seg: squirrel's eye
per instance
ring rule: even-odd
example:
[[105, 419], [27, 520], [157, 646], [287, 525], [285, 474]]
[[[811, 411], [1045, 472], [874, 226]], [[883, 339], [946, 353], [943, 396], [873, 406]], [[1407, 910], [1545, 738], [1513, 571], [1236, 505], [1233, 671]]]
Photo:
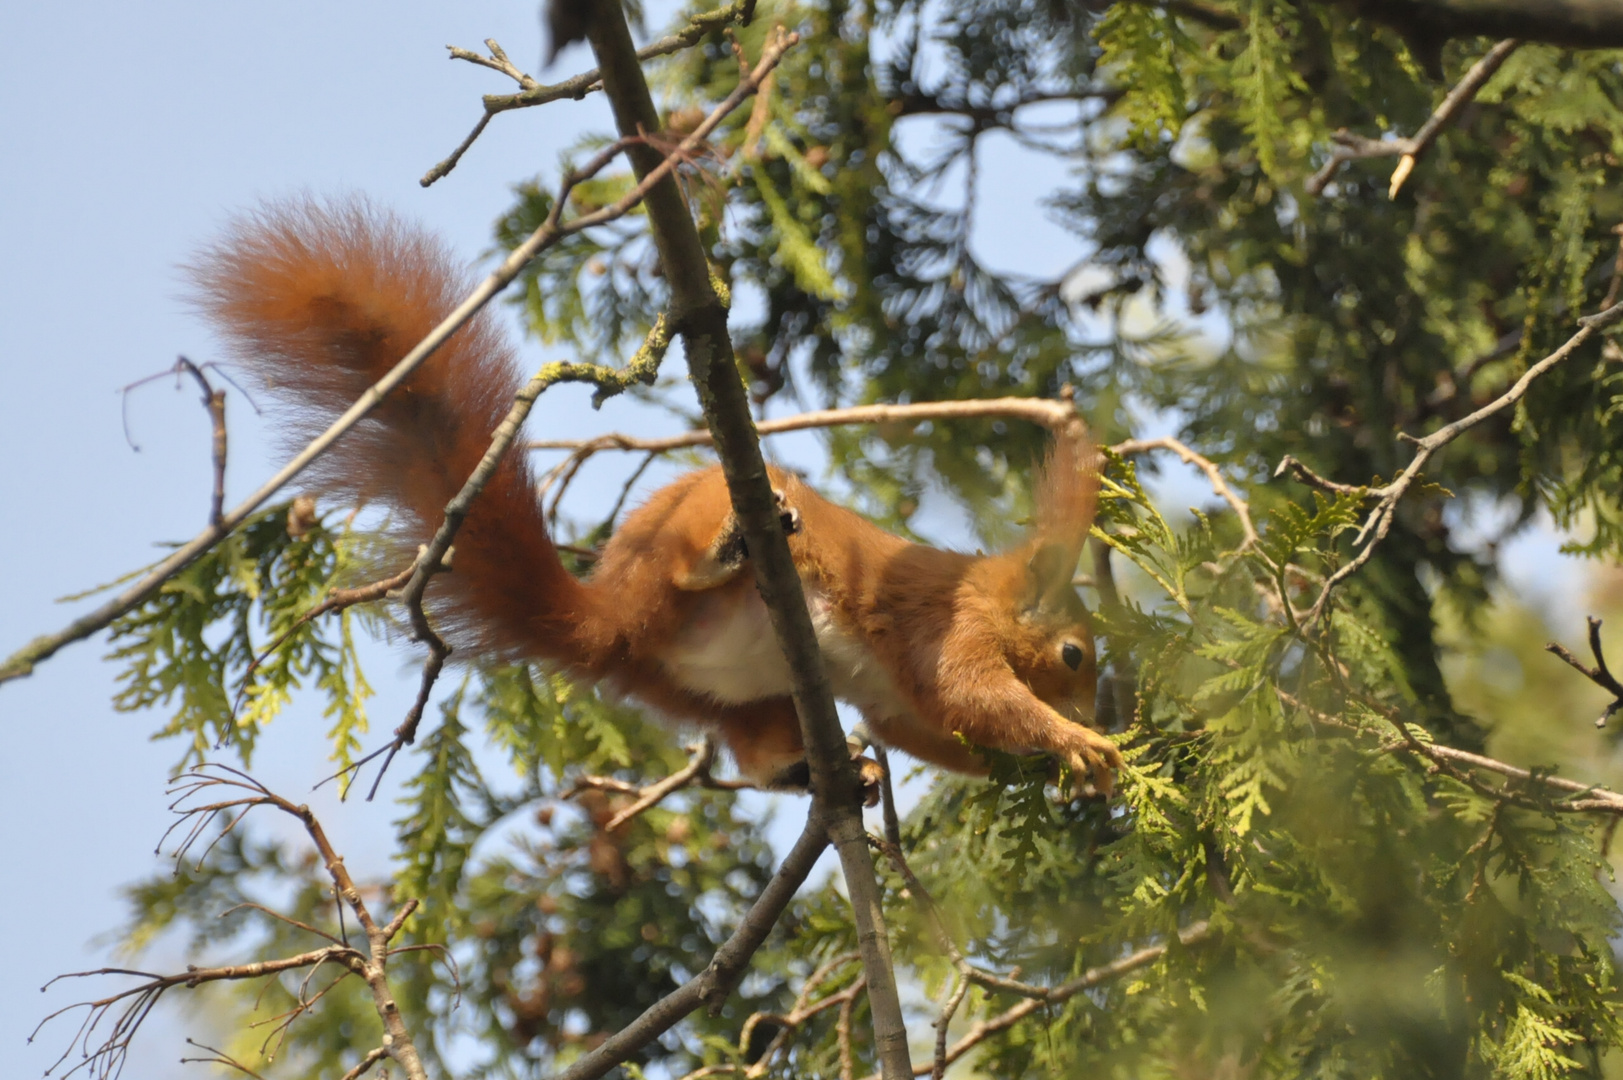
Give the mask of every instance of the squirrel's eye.
[[1062, 648], [1061, 656], [1065, 664], [1074, 671], [1080, 668], [1083, 658], [1083, 650], [1075, 643], [1065, 643]]

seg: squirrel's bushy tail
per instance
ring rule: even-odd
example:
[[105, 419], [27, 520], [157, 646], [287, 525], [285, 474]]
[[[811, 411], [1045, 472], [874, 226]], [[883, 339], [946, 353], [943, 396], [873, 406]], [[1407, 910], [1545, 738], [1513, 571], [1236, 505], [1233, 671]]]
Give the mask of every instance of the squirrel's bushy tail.
[[[434, 238], [359, 200], [325, 203], [307, 199], [273, 204], [233, 222], [224, 237], [187, 267], [194, 302], [220, 333], [232, 358], [275, 398], [289, 445], [297, 447], [317, 435], [390, 369], [467, 294], [467, 274]], [[427, 541], [443, 519], [443, 510], [477, 465], [518, 389], [512, 352], [486, 313], [470, 321], [311, 467], [315, 488], [331, 496], [389, 506], [396, 535], [413, 546]], [[585, 663], [578, 637], [593, 596], [560, 564], [520, 452], [510, 452], [471, 509], [454, 542], [453, 571], [437, 576], [428, 590], [437, 621], [455, 645], [490, 655], [548, 659], [568, 666]]]

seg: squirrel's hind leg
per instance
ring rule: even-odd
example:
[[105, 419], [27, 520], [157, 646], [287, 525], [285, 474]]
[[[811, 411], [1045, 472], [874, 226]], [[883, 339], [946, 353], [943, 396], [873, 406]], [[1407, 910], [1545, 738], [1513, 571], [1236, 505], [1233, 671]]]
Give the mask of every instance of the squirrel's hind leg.
[[[730, 581], [742, 571], [748, 558], [748, 551], [743, 533], [734, 513], [729, 510], [720, 530], [705, 552], [694, 565], [678, 575], [674, 584], [682, 591], [700, 591], [717, 587]], [[800, 513], [789, 505], [783, 492], [777, 489], [772, 489], [782, 526], [787, 535], [793, 535], [800, 530]]]
[[[730, 709], [718, 719], [717, 727], [744, 778], [759, 787], [771, 790], [809, 791], [811, 776], [802, 741], [798, 717], [791, 698], [779, 697]], [[852, 757], [856, 761], [865, 804], [876, 805], [884, 771], [873, 759], [860, 756], [860, 749], [853, 748]]]

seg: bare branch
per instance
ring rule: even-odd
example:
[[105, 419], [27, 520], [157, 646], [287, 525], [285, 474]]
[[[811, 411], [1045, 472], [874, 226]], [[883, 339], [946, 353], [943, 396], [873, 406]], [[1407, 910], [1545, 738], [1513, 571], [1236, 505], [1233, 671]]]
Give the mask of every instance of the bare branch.
[[1214, 492], [1233, 509], [1241, 524], [1244, 537], [1240, 550], [1254, 548], [1259, 538], [1253, 524], [1248, 503], [1237, 495], [1227, 484], [1220, 471], [1212, 461], [1194, 451], [1177, 439], [1165, 437], [1146, 440], [1130, 440], [1111, 447], [1112, 451], [1122, 456], [1132, 456], [1158, 449], [1174, 452], [1186, 464], [1194, 465], [1206, 476]]
[[[44, 985], [42, 992], [63, 979], [110, 975], [132, 975], [144, 980], [134, 986], [99, 999], [77, 1002], [52, 1012], [41, 1020], [29, 1037], [30, 1043], [51, 1020], [77, 1009], [86, 1009], [86, 1017], [62, 1054], [47, 1070], [49, 1074], [77, 1048], [81, 1053], [81, 1060], [61, 1076], [68, 1077], [82, 1069], [93, 1078], [113, 1078], [121, 1071], [134, 1036], [164, 993], [174, 987], [194, 988], [212, 982], [254, 979], [334, 961], [352, 969], [361, 954], [345, 946], [335, 945], [289, 957], [244, 964], [203, 967], [189, 966], [185, 972], [166, 975], [116, 968], [102, 968], [57, 976]], [[101, 1041], [93, 1044], [98, 1029], [111, 1017], [111, 1025]]]
[[378, 1062], [389, 1056], [388, 1048], [380, 1046], [369, 1051], [358, 1064], [345, 1073], [340, 1080], [358, 1080]]
[[271, 918], [340, 945], [344, 944], [340, 939], [320, 929], [254, 902], [242, 902], [220, 913], [219, 918], [223, 919], [241, 910], [255, 910]]
[[691, 756], [688, 764], [676, 772], [646, 787], [640, 787], [614, 778], [590, 775], [581, 776], [559, 797], [566, 800], [585, 790], [608, 791], [633, 797], [635, 801], [617, 812], [603, 827], [605, 832], [612, 832], [675, 792], [688, 786], [727, 790], [753, 789], [755, 785], [742, 781], [719, 780], [711, 774], [716, 752], [714, 740], [707, 734], [697, 743], [687, 748]]
[[188, 1038], [185, 1042], [208, 1052], [213, 1056], [206, 1058], [181, 1058], [179, 1063], [200, 1063], [219, 1064], [238, 1071], [256, 1080], [265, 1080], [260, 1074], [224, 1052], [213, 1047], [202, 1044]]
[[1399, 161], [1392, 174], [1389, 187], [1389, 198], [1395, 199], [1419, 157], [1509, 57], [1521, 43], [1518, 39], [1505, 39], [1493, 46], [1444, 98], [1432, 115], [1412, 137], [1387, 140], [1366, 138], [1341, 129], [1332, 136], [1337, 145], [1330, 158], [1305, 184], [1306, 190], [1313, 195], [1320, 194], [1347, 161], [1388, 156], [1399, 156]]
[[[813, 411], [759, 423], [755, 429], [760, 436], [854, 424], [911, 425], [937, 420], [959, 420], [1001, 417], [1024, 419], [1055, 432], [1076, 421], [1076, 410], [1068, 401], [1037, 398], [1000, 398], [850, 407]], [[1145, 440], [1128, 440], [1108, 448], [1124, 458], [1161, 450], [1173, 452], [1186, 464], [1193, 465], [1205, 474], [1214, 492], [1236, 512], [1245, 538], [1240, 550], [1254, 549], [1258, 537], [1250, 513], [1249, 504], [1230, 487], [1215, 463], [1175, 438], [1163, 437]], [[531, 450], [570, 450], [572, 464], [600, 451], [636, 451], [652, 455], [713, 444], [710, 431], [696, 430], [673, 436], [649, 438], [613, 433], [581, 440], [532, 440], [524, 448]]]
[[[1514, 801], [1527, 808], [1562, 813], [1604, 812], [1623, 816], [1623, 794], [1604, 788], [1517, 766], [1487, 756], [1423, 740], [1406, 726], [1397, 710], [1363, 695], [1357, 699], [1392, 725], [1396, 738], [1381, 748], [1388, 751], [1401, 749], [1496, 801]], [[1350, 733], [1367, 732], [1364, 728], [1314, 708], [1287, 691], [1276, 687], [1274, 691], [1280, 701], [1311, 716], [1316, 724]], [[1522, 785], [1521, 792], [1486, 786], [1466, 771], [1472, 768], [1494, 773]], [[1534, 798], [1542, 791], [1546, 798]]]
[[930, 1074], [933, 1080], [943, 1080], [948, 1063], [947, 1058], [947, 1044], [948, 1032], [952, 1019], [967, 993], [971, 984], [969, 979], [959, 974], [954, 979], [950, 985], [950, 992], [933, 1025], [936, 1029], [935, 1053]]
[[1362, 490], [1377, 502], [1366, 518], [1354, 541], [1355, 547], [1362, 547], [1357, 555], [1328, 578], [1303, 623], [1312, 623], [1325, 613], [1334, 588], [1364, 566], [1373, 555], [1375, 548], [1387, 535], [1395, 517], [1396, 507], [1432, 456], [1463, 433], [1521, 400], [1534, 381], [1573, 354], [1592, 337], [1623, 320], [1623, 302], [1593, 315], [1578, 318], [1579, 329], [1562, 345], [1532, 366], [1501, 396], [1466, 416], [1440, 428], [1422, 439], [1402, 434], [1398, 436], [1416, 445], [1416, 455], [1400, 474], [1387, 485]]
[[[411, 1080], [427, 1080], [425, 1069], [390, 988], [386, 970], [392, 940], [416, 906], [415, 901], [407, 901], [387, 924], [379, 926], [340, 856], [333, 847], [319, 821], [307, 805], [296, 804], [276, 794], [241, 770], [218, 764], [204, 764], [183, 775], [172, 790], [179, 795], [173, 804], [183, 820], [197, 823], [180, 846], [177, 859], [198, 839], [200, 827], [223, 812], [239, 808], [244, 812], [257, 806], [270, 806], [298, 819], [318, 852], [340, 902], [354, 914], [367, 938], [366, 953], [347, 946], [328, 946], [328, 950], [351, 971], [364, 979], [372, 993], [374, 1006], [384, 1026], [384, 1044]], [[214, 790], [224, 790], [228, 797], [213, 803], [185, 805], [187, 801]]]
[[[505, 95], [486, 95], [483, 100], [484, 112], [470, 133], [448, 157], [435, 165], [419, 181], [421, 186], [428, 187], [450, 173], [494, 117], [502, 112], [541, 105], [566, 98], [578, 100], [603, 87], [601, 73], [595, 68], [556, 85], [543, 85], [517, 69], [493, 39], [484, 42], [492, 52], [489, 59], [457, 46], [447, 46], [451, 58], [474, 63], [506, 74], [520, 84], [521, 92]], [[736, 0], [732, 4], [714, 11], [697, 14], [683, 30], [652, 43], [637, 52], [638, 59], [644, 61], [689, 48], [711, 32], [736, 20], [747, 25], [755, 0]]]
[[1303, 483], [1334, 494], [1367, 495], [1371, 489], [1363, 485], [1350, 485], [1337, 482], [1322, 477], [1292, 455], [1286, 454], [1272, 474], [1276, 478], [1282, 476], [1288, 471]]
[[1623, 708], [1623, 685], [1612, 675], [1605, 660], [1600, 639], [1601, 620], [1589, 615], [1588, 620], [1588, 641], [1596, 665], [1593, 669], [1580, 662], [1572, 653], [1559, 643], [1551, 642], [1545, 646], [1546, 650], [1556, 655], [1604, 690], [1613, 695], [1614, 700], [1608, 704], [1602, 714], [1595, 722], [1596, 728], [1603, 728], [1610, 717]]
[[[897, 992], [879, 890], [862, 823], [862, 789], [846, 747], [797, 570], [784, 535], [728, 331], [726, 306], [712, 284], [709, 260], [682, 191], [674, 181], [650, 190], [645, 204], [653, 237], [670, 291], [672, 320], [682, 334], [690, 376], [714, 436], [737, 521], [748, 545], [758, 588], [790, 671], [792, 695], [800, 721], [816, 811], [826, 816], [828, 833], [840, 857], [866, 974], [875, 1045], [886, 1076], [898, 1080], [909, 1070], [907, 1035]], [[656, 128], [659, 120], [618, 0], [594, 0], [587, 30], [621, 136]], [[650, 176], [662, 159], [657, 148], [642, 145], [628, 151], [637, 176]], [[789, 48], [798, 38], [779, 27], [768, 37], [767, 52]]]
[[[936, 419], [969, 419], [998, 417], [1021, 418], [1054, 430], [1075, 420], [1075, 409], [1067, 403], [1049, 399], [1009, 397], [890, 405], [873, 405], [813, 411], [757, 424], [756, 429], [760, 436], [850, 424], [917, 424]], [[585, 440], [535, 440], [524, 445], [527, 450], [562, 449], [592, 453], [612, 450], [664, 453], [679, 449], [714, 445], [711, 431], [695, 430], [674, 436], [645, 438], [621, 434], [609, 434]]]

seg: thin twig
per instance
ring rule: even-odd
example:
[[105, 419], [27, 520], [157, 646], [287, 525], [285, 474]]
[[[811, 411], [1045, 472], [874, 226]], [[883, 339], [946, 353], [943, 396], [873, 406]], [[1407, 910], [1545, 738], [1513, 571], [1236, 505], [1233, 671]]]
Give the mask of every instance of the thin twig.
[[[1380, 747], [1383, 751], [1402, 750], [1460, 781], [1492, 800], [1510, 800], [1533, 809], [1565, 813], [1603, 812], [1623, 816], [1623, 795], [1601, 786], [1583, 783], [1553, 775], [1544, 770], [1534, 771], [1483, 755], [1423, 740], [1405, 725], [1397, 710], [1365, 696], [1357, 699], [1393, 727], [1396, 738]], [[1290, 692], [1276, 687], [1274, 692], [1281, 702], [1310, 716], [1316, 724], [1350, 733], [1368, 733], [1367, 729], [1312, 707]], [[1486, 787], [1469, 774], [1468, 769], [1478, 769], [1502, 776], [1522, 786], [1522, 792]], [[1542, 789], [1565, 794], [1540, 800], [1531, 796]]]
[[[995, 417], [1024, 418], [1052, 430], [1074, 421], [1076, 413], [1071, 405], [1052, 399], [1010, 397], [888, 405], [872, 405], [813, 411], [756, 424], [760, 436], [852, 424], [914, 425], [935, 419], [971, 419]], [[524, 444], [527, 450], [561, 449], [594, 453], [607, 450], [664, 453], [680, 449], [713, 445], [713, 436], [709, 430], [695, 430], [672, 436], [647, 438], [615, 433], [582, 440], [534, 440]]]
[[1217, 466], [1209, 459], [1197, 453], [1179, 440], [1167, 436], [1145, 440], [1130, 440], [1111, 447], [1112, 451], [1122, 456], [1134, 456], [1158, 449], [1174, 452], [1185, 464], [1194, 465], [1206, 476], [1215, 494], [1229, 505], [1240, 521], [1244, 538], [1239, 550], [1243, 551], [1256, 547], [1258, 535], [1253, 524], [1248, 503], [1242, 499], [1229, 487]]
[[236, 1070], [256, 1080], [264, 1080], [261, 1074], [222, 1051], [187, 1038], [187, 1044], [206, 1051], [214, 1056], [207, 1058], [181, 1058], [179, 1063], [200, 1063], [219, 1064]]
[[638, 791], [636, 801], [615, 814], [604, 826], [604, 832], [612, 832], [648, 809], [656, 805], [670, 794], [694, 782], [709, 771], [714, 761], [716, 750], [714, 740], [707, 735], [694, 747], [688, 764], [678, 771], [651, 785]]
[[1509, 57], [1522, 42], [1515, 39], [1505, 39], [1496, 44], [1478, 60], [1413, 136], [1399, 139], [1372, 139], [1341, 129], [1331, 137], [1337, 146], [1324, 166], [1305, 182], [1305, 188], [1310, 194], [1319, 195], [1347, 161], [1389, 156], [1400, 156], [1389, 183], [1389, 198], [1395, 199], [1419, 157]]
[[320, 937], [339, 945], [345, 944], [339, 938], [308, 924], [254, 902], [242, 902], [220, 913], [219, 918], [223, 919], [241, 910], [253, 910], [304, 931]]
[[1572, 653], [1559, 643], [1551, 642], [1545, 646], [1546, 650], [1556, 655], [1604, 690], [1613, 695], [1614, 700], [1608, 704], [1602, 714], [1595, 722], [1596, 728], [1604, 728], [1610, 717], [1623, 708], [1623, 685], [1611, 673], [1605, 660], [1600, 639], [1601, 620], [1593, 616], [1588, 616], [1588, 640], [1596, 665], [1593, 669], [1580, 662]]
[[901, 843], [899, 816], [895, 799], [892, 774], [887, 749], [880, 743], [870, 740], [868, 748], [882, 772], [880, 783], [880, 804], [885, 837], [891, 843], [899, 847]]
[[348, 589], [332, 588], [324, 600], [299, 616], [289, 628], [273, 640], [251, 660], [244, 672], [232, 708], [233, 714], [237, 711], [256, 671], [266, 660], [284, 645], [303, 627], [323, 615], [381, 599], [406, 584], [415, 568], [414, 564], [396, 574], [363, 586]]
[[[107, 967], [55, 976], [41, 988], [42, 993], [60, 980], [110, 975], [134, 975], [144, 980], [138, 985], [99, 999], [77, 1002], [52, 1012], [39, 1022], [29, 1037], [30, 1043], [51, 1020], [77, 1009], [87, 1010], [85, 1019], [61, 1056], [50, 1066], [49, 1073], [66, 1060], [76, 1047], [81, 1051], [81, 1061], [61, 1076], [66, 1077], [84, 1068], [91, 1077], [114, 1077], [121, 1069], [135, 1034], [165, 992], [174, 987], [194, 988], [211, 982], [253, 979], [334, 961], [348, 965], [360, 957], [358, 953], [341, 945], [328, 947], [280, 959], [242, 964], [203, 967], [189, 966], [185, 972], [168, 975], [119, 968]], [[91, 1038], [119, 1005], [123, 1006], [105, 1038], [93, 1047]]]
[[[217, 366], [212, 364], [197, 365], [182, 354], [171, 368], [157, 374], [140, 379], [122, 388], [124, 434], [131, 448], [139, 452], [140, 448], [131, 437], [128, 413], [129, 393], [136, 388], [168, 375], [189, 374], [202, 390], [202, 402], [210, 417], [212, 432], [212, 458], [214, 478], [209, 519], [210, 526], [217, 526], [223, 514], [224, 482], [227, 454], [227, 438], [224, 390], [213, 387], [204, 373], [205, 369]], [[231, 381], [222, 370], [221, 375]]]
[[358, 1064], [344, 1074], [341, 1080], [357, 1080], [364, 1075], [378, 1062], [389, 1056], [389, 1050], [385, 1047], [379, 1046], [369, 1051]]
[[[470, 133], [449, 156], [430, 169], [419, 181], [421, 186], [428, 187], [450, 173], [494, 117], [502, 112], [541, 105], [567, 98], [578, 100], [603, 87], [601, 74], [596, 68], [555, 85], [543, 85], [517, 69], [493, 39], [485, 41], [492, 54], [489, 60], [470, 50], [447, 45], [451, 59], [466, 61], [502, 72], [520, 84], [521, 92], [504, 95], [486, 95], [483, 99], [484, 112]], [[638, 60], [646, 60], [676, 52], [694, 45], [710, 32], [735, 20], [747, 25], [754, 0], [737, 0], [726, 7], [696, 15], [685, 28], [638, 50]]]
[[1302, 482], [1314, 487], [1334, 494], [1357, 495], [1367, 495], [1370, 491], [1369, 486], [1343, 484], [1321, 476], [1292, 455], [1286, 454], [1272, 473], [1275, 479], [1289, 472]]
[[[818, 410], [758, 423], [755, 430], [762, 436], [847, 425], [916, 425], [933, 420], [961, 420], [1000, 417], [1025, 419], [1054, 432], [1076, 421], [1076, 410], [1069, 401], [1039, 398], [1007, 397], [999, 398], [852, 407]], [[569, 450], [573, 459], [605, 451], [636, 451], [652, 455], [714, 444], [709, 430], [695, 430], [672, 436], [643, 437], [614, 433], [578, 440], [532, 440], [524, 445], [527, 450]], [[1253, 548], [1258, 540], [1247, 502], [1230, 487], [1215, 463], [1172, 436], [1149, 439], [1128, 440], [1108, 448], [1122, 457], [1136, 456], [1159, 450], [1171, 452], [1204, 473], [1216, 494], [1236, 512], [1245, 538], [1241, 550]]]
[[1501, 396], [1470, 414], [1442, 427], [1423, 438], [1399, 435], [1416, 446], [1416, 455], [1400, 474], [1387, 485], [1363, 489], [1363, 494], [1378, 501], [1365, 519], [1354, 540], [1354, 546], [1362, 549], [1355, 557], [1327, 578], [1314, 604], [1303, 621], [1309, 625], [1324, 614], [1334, 588], [1362, 568], [1388, 533], [1395, 518], [1396, 507], [1432, 456], [1466, 431], [1520, 401], [1538, 378], [1569, 357], [1594, 336], [1623, 319], [1623, 304], [1617, 304], [1597, 314], [1578, 318], [1579, 329], [1562, 345], [1532, 366]]
[[936, 1030], [935, 1052], [930, 1074], [933, 1080], [944, 1080], [947, 1064], [947, 1044], [948, 1032], [952, 1019], [967, 993], [971, 983], [968, 978], [955, 973], [949, 994], [933, 1024]]

